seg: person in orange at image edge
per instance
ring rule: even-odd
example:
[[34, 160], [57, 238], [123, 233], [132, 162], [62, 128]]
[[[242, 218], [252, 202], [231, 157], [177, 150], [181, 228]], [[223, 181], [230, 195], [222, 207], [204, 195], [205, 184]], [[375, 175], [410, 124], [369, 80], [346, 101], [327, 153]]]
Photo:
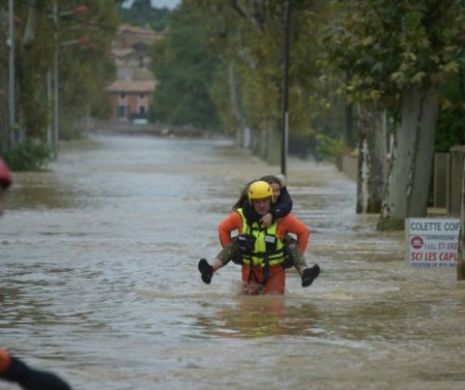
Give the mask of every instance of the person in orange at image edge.
[[[220, 240], [223, 248], [232, 242], [231, 232], [239, 230], [238, 241], [239, 250], [242, 260], [242, 293], [250, 295], [263, 294], [284, 294], [285, 284], [285, 274], [284, 261], [286, 256], [284, 238], [287, 233], [294, 233], [297, 237], [297, 246], [302, 254], [305, 250], [308, 243], [309, 230], [305, 224], [290, 213], [276, 220], [268, 227], [262, 226], [260, 221], [271, 209], [273, 202], [273, 192], [269, 183], [262, 180], [252, 182], [248, 188], [248, 201], [257, 216], [252, 220], [246, 218], [243, 208], [239, 207], [225, 218], [219, 225]], [[198, 267], [204, 282], [209, 283], [214, 272], [226, 264], [216, 258], [211, 265], [204, 259], [200, 260]], [[311, 268], [315, 279], [320, 272], [317, 265]]]
[[0, 379], [16, 383], [20, 385], [22, 389], [31, 390], [71, 390], [70, 386], [55, 374], [48, 372], [34, 369], [28, 366], [19, 359], [9, 353], [6, 349], [0, 348]]
[[10, 187], [12, 180], [11, 174], [9, 169], [3, 160], [0, 157], [0, 216], [3, 214], [4, 210], [4, 204], [3, 200], [5, 191]]
[[[12, 356], [8, 350], [0, 347], [0, 379], [19, 384], [23, 389], [30, 390], [71, 390], [71, 387], [59, 377], [52, 373], [31, 368], [15, 356]], [[4, 162], [0, 157], [0, 215], [3, 214], [3, 199], [5, 191], [10, 187], [12, 180], [10, 171]]]

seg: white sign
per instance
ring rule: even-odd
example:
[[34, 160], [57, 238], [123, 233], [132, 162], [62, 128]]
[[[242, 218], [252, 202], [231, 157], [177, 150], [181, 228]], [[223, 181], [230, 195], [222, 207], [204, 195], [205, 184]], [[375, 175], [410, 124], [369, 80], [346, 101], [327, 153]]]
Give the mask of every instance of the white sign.
[[460, 219], [444, 218], [411, 218], [405, 220], [406, 244], [407, 249], [406, 252], [407, 260], [412, 266], [435, 267], [456, 266], [458, 255], [458, 248], [460, 225]]

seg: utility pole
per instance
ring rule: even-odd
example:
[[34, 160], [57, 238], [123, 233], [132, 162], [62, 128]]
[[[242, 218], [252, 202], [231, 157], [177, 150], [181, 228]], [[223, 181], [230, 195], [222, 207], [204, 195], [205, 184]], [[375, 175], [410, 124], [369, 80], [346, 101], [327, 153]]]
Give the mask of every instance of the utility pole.
[[463, 164], [462, 183], [461, 206], [461, 222], [460, 220], [461, 226], [459, 236], [459, 244], [457, 264], [457, 280], [461, 281], [465, 279], [465, 158]]
[[283, 87], [283, 119], [282, 128], [281, 173], [287, 177], [287, 162], [288, 142], [289, 124], [288, 101], [289, 77], [289, 58], [290, 36], [290, 21], [291, 7], [290, 0], [286, 0], [285, 17], [285, 23], [284, 30], [285, 28], [284, 47], [284, 64]]
[[[49, 69], [47, 72], [47, 102], [48, 110], [50, 114], [51, 118], [53, 116], [52, 109], [53, 105], [52, 104], [53, 101], [52, 96], [53, 96], [52, 92], [53, 88], [52, 79], [52, 70]], [[51, 121], [47, 121], [47, 146], [51, 147], [53, 144], [53, 126]]]
[[[346, 103], [345, 110], [346, 132], [346, 137], [345, 137], [347, 145], [351, 148], [355, 147], [356, 142], [354, 134], [354, 107], [352, 103]], [[347, 84], [351, 79], [352, 77], [350, 71], [351, 70], [347, 70], [345, 74], [346, 82]]]
[[8, 0], [8, 35], [9, 57], [9, 73], [8, 98], [9, 116], [10, 138], [10, 147], [12, 148], [15, 143], [15, 129], [16, 125], [15, 110], [15, 51], [14, 28], [14, 0]]
[[55, 29], [54, 36], [55, 46], [54, 48], [53, 63], [53, 126], [51, 138], [52, 140], [52, 147], [53, 159], [57, 161], [58, 155], [59, 131], [60, 122], [59, 124], [60, 115], [59, 102], [59, 54], [60, 46], [65, 46], [76, 43], [91, 44], [91, 40], [87, 37], [67, 42], [60, 43], [59, 38], [59, 18], [63, 16], [72, 15], [81, 15], [89, 12], [89, 8], [85, 6], [76, 6], [74, 9], [60, 12], [58, 8], [58, 0], [54, 0], [53, 7], [53, 15], [51, 15], [53, 20]]
[[59, 53], [58, 30], [58, 5], [57, 0], [54, 0], [53, 11], [53, 17], [55, 28], [54, 39], [55, 37], [55, 42], [53, 65], [53, 92], [54, 96], [53, 103], [53, 126], [52, 143], [52, 147], [53, 159], [57, 160], [58, 156], [59, 122], [59, 93], [58, 89], [59, 85], [59, 62]]

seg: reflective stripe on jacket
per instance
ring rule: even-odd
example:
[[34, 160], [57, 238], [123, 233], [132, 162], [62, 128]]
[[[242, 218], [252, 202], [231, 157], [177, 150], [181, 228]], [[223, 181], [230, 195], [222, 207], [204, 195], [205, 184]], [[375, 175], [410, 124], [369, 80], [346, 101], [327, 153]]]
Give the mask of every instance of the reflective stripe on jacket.
[[243, 234], [248, 234], [254, 238], [254, 245], [252, 253], [243, 253], [242, 256], [243, 263], [249, 265], [258, 265], [264, 268], [267, 264], [271, 266], [282, 264], [284, 260], [284, 244], [282, 240], [278, 238], [276, 233], [277, 229], [277, 224], [276, 220], [269, 228], [262, 228], [259, 223], [255, 221], [250, 226], [244, 215], [242, 208], [236, 210], [242, 218], [242, 226], [241, 230]]

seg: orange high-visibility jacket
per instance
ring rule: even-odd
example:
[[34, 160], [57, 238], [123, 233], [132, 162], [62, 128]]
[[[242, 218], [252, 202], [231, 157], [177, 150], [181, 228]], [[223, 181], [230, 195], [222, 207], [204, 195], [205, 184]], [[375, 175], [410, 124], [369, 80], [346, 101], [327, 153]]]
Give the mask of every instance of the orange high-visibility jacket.
[[[285, 235], [289, 233], [297, 235], [297, 243], [299, 249], [303, 254], [308, 244], [310, 232], [309, 228], [300, 220], [292, 214], [288, 214], [277, 221], [277, 227], [276, 234], [279, 239], [283, 239]], [[221, 222], [218, 228], [220, 242], [223, 247], [229, 244], [232, 238], [231, 233], [236, 230], [242, 233], [242, 220], [240, 215], [237, 211], [233, 211]]]

